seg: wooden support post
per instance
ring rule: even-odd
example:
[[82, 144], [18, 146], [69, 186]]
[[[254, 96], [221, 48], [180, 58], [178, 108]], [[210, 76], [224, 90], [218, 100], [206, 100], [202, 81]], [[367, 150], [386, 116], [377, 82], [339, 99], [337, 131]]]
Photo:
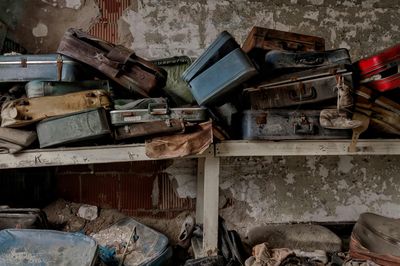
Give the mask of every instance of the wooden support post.
[[204, 176], [205, 158], [198, 158], [197, 171], [197, 181], [196, 210], [196, 223], [201, 224], [205, 223], [204, 222], [204, 215], [203, 217], [204, 211]]
[[219, 186], [220, 158], [216, 157], [205, 157], [204, 162], [204, 182], [203, 219], [203, 251], [205, 256], [217, 255], [218, 247], [218, 218], [219, 196]]

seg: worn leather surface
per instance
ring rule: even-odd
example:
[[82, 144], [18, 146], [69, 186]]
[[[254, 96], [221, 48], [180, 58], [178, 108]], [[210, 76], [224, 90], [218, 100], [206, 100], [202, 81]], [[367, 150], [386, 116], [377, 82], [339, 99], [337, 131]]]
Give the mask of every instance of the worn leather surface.
[[28, 99], [29, 98], [23, 98], [7, 102], [3, 104], [1, 114], [2, 121], [1, 126], [4, 127], [20, 127], [28, 125], [49, 117], [64, 115], [88, 109], [102, 107], [106, 108], [110, 107], [110, 100], [107, 92], [100, 90], [90, 90], [81, 92], [71, 93], [60, 96], [47, 96]]
[[353, 229], [350, 242], [350, 255], [352, 258], [359, 259], [370, 260], [380, 265], [394, 266], [400, 264], [400, 220], [382, 216], [371, 213], [362, 213], [360, 216], [356, 224]]
[[152, 63], [141, 58], [135, 55], [133, 51], [119, 45], [112, 44], [89, 35], [82, 31], [75, 29], [68, 29], [60, 43], [57, 51], [62, 54], [66, 55], [87, 64], [101, 72], [131, 92], [139, 94], [146, 97], [156, 94], [165, 85], [167, 77], [167, 73], [162, 69]]
[[168, 136], [164, 136], [151, 139], [146, 141], [146, 155], [151, 158], [158, 159], [180, 157], [191, 155], [200, 154], [206, 150], [213, 141], [212, 122], [208, 121], [209, 122], [202, 123], [195, 127], [195, 131], [182, 134]]

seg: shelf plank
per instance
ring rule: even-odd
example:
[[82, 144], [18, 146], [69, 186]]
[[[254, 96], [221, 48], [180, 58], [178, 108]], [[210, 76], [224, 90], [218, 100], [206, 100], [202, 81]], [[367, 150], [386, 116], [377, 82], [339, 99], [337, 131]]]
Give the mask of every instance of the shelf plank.
[[400, 155], [400, 139], [391, 140], [387, 139], [383, 140], [375, 140], [360, 140], [357, 144], [358, 152], [350, 152], [347, 150], [352, 140], [309, 140], [287, 141], [226, 141], [215, 144], [215, 155], [219, 157], [238, 156], [301, 156], [324, 155]]
[[[15, 154], [0, 154], [0, 169], [17, 168], [37, 167], [56, 166], [69, 165], [90, 164], [105, 163], [124, 162], [137, 161], [156, 160], [145, 155], [145, 144], [129, 144], [127, 145], [113, 145], [101, 146], [79, 147], [62, 148], [52, 149], [40, 149], [28, 150]], [[193, 158], [211, 156], [214, 154], [214, 147], [210, 146], [203, 154], [189, 157], [187, 158]]]

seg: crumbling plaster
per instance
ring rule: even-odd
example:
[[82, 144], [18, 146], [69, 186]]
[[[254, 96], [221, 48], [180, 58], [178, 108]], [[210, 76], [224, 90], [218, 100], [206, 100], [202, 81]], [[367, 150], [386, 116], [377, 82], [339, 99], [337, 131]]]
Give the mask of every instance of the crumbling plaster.
[[[400, 42], [400, 0], [352, 0], [274, 0], [268, 1], [212, 0], [190, 1], [154, 0], [132, 0], [130, 8], [125, 10], [119, 22], [119, 42], [135, 50], [137, 54], [149, 58], [155, 58], [185, 54], [196, 58], [221, 30], [228, 30], [240, 43], [244, 40], [250, 28], [255, 25], [325, 37], [327, 49], [343, 47], [348, 48], [354, 60]], [[221, 214], [238, 228], [246, 228], [250, 224], [271, 222], [336, 221], [356, 220], [360, 212], [371, 211], [400, 218], [400, 201], [399, 188], [400, 156], [339, 156], [323, 157], [235, 157], [222, 159], [220, 187], [220, 200]], [[11, 33], [31, 52], [50, 52], [56, 50], [58, 41], [65, 29], [71, 26], [88, 30], [100, 14], [95, 0], [77, 1], [52, 0], [36, 1], [21, 1], [27, 8], [22, 9], [11, 1], [2, 1], [3, 12], [18, 15], [8, 17]], [[167, 171], [175, 182], [178, 194], [183, 197], [195, 197], [195, 160], [177, 160]]]

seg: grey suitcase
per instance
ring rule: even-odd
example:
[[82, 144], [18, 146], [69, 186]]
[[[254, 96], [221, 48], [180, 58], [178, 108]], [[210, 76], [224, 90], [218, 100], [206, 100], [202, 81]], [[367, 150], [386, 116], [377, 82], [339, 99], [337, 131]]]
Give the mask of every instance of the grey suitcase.
[[88, 140], [97, 139], [110, 135], [111, 133], [108, 122], [106, 112], [103, 108], [98, 108], [75, 113], [66, 116], [56, 117], [44, 120], [37, 124], [37, 131], [40, 147], [43, 148], [58, 145], [66, 144]]
[[0, 208], [0, 230], [12, 228], [27, 229], [44, 229], [48, 228], [47, 218], [45, 213], [39, 209], [23, 208]]
[[65, 81], [73, 81], [88, 78], [88, 73], [82, 65], [72, 59], [68, 58], [68, 57], [56, 54], [39, 54], [37, 55], [14, 55], [0, 56], [0, 82], [27, 82], [32, 80]]
[[351, 137], [351, 130], [341, 130], [325, 129], [320, 126], [319, 119], [320, 110], [298, 110], [276, 109], [266, 111], [260, 110], [247, 110], [243, 111], [239, 120], [241, 123], [241, 134], [243, 139], [248, 140], [296, 140], [305, 139], [345, 139]]
[[129, 124], [136, 123], [140, 123], [156, 121], [164, 121], [168, 119], [181, 119], [187, 122], [202, 122], [208, 120], [207, 109], [202, 107], [180, 108], [170, 108], [164, 104], [160, 106], [159, 104], [149, 104], [149, 108], [147, 109], [118, 110], [110, 111], [111, 119], [111, 124], [116, 126]]
[[302, 71], [284, 75], [261, 84], [254, 88], [248, 88], [243, 91], [247, 107], [259, 110], [274, 108], [280, 108], [318, 103], [337, 98], [338, 75], [343, 76], [345, 85], [352, 90], [353, 86], [352, 73], [345, 65], [338, 65], [336, 66], [324, 67], [316, 69]]
[[217, 38], [195, 62], [182, 74], [182, 78], [189, 84], [192, 93], [194, 97], [199, 105], [206, 105], [212, 103], [218, 102], [222, 96], [228, 93], [245, 81], [256, 75], [257, 72], [252, 62], [242, 50], [230, 34], [226, 32], [222, 32]]
[[29, 82], [25, 85], [25, 89], [27, 97], [29, 98], [46, 96], [50, 96], [63, 95], [69, 93], [81, 91], [86, 90], [92, 90], [96, 89], [105, 91], [110, 92], [110, 88], [108, 80], [90, 80], [75, 82], [51, 81], [47, 81], [35, 80]]
[[148, 136], [161, 134], [165, 135], [177, 133], [183, 133], [185, 129], [185, 126], [183, 121], [179, 119], [168, 119], [164, 121], [155, 121], [143, 123], [138, 123], [121, 126], [116, 127], [114, 131], [114, 136], [116, 140], [120, 140], [138, 137]]

